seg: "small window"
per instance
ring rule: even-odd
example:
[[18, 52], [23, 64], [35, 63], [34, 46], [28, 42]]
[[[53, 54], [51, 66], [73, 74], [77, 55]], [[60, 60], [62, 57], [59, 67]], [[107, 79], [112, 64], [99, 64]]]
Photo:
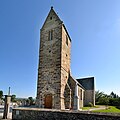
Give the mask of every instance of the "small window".
[[49, 33], [48, 40], [53, 40], [53, 30], [50, 30]]
[[50, 20], [52, 20], [52, 17], [50, 17]]
[[68, 36], [66, 34], [66, 43], [68, 46]]

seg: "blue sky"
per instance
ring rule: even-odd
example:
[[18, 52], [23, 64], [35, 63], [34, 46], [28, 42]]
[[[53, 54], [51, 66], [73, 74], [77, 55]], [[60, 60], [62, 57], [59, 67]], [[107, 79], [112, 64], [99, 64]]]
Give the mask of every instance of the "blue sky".
[[71, 68], [72, 74], [75, 78], [79, 78], [91, 76], [95, 77], [96, 90], [103, 91], [109, 95], [112, 90], [120, 96], [120, 52], [120, 4], [120, 0], [70, 0], [9, 0], [0, 0], [0, 89], [3, 90], [4, 94], [7, 94], [9, 85], [11, 88], [11, 93], [17, 95], [17, 97], [26, 97], [30, 96], [35, 97], [36, 95], [37, 77], [38, 61], [38, 57], [40, 37], [39, 33], [45, 19], [46, 18], [51, 6], [53, 6], [55, 10], [63, 21], [70, 35], [72, 40], [71, 61]]

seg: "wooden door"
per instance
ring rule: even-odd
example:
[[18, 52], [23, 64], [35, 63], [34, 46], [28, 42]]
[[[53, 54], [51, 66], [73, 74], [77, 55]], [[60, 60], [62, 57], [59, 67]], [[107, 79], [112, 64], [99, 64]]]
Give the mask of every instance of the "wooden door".
[[52, 96], [53, 95], [49, 94], [45, 96], [45, 108], [47, 108], [51, 109], [52, 107]]

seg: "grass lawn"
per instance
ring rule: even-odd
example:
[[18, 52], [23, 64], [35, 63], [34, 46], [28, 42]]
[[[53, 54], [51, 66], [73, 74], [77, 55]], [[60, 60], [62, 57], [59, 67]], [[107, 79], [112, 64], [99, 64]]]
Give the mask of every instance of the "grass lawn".
[[120, 113], [120, 109], [118, 109], [114, 106], [108, 106], [108, 109], [100, 110], [95, 110], [92, 112], [102, 112], [115, 113]]

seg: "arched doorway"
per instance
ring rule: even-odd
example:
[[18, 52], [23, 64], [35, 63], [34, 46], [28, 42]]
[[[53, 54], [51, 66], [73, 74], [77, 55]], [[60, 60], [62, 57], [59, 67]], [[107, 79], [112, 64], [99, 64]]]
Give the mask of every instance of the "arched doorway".
[[52, 107], [52, 94], [47, 94], [49, 95], [45, 95], [45, 108], [47, 108], [51, 109]]

